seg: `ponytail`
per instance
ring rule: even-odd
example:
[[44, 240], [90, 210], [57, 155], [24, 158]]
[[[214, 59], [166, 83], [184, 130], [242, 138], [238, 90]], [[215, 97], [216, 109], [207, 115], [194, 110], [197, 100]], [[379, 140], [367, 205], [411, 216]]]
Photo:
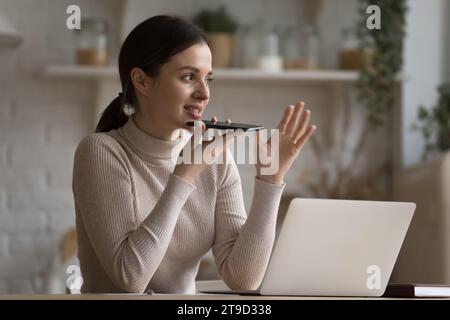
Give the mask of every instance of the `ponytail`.
[[[132, 112], [129, 112], [128, 108], [131, 107], [127, 104], [123, 104], [123, 95], [121, 92], [118, 97], [113, 100], [104, 111], [97, 125], [95, 132], [98, 133], [103, 132], [107, 132], [111, 130], [120, 128], [120, 127], [124, 126]], [[123, 110], [125, 106], [128, 110]]]

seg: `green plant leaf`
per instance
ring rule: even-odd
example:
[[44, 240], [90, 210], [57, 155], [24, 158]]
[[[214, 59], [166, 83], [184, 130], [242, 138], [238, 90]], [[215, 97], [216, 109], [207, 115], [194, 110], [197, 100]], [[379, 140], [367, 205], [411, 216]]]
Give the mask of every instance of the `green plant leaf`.
[[423, 120], [427, 118], [428, 116], [428, 110], [424, 108], [426, 107], [420, 106], [418, 110], [418, 116], [419, 120]]
[[206, 32], [210, 33], [214, 32], [218, 32], [233, 33], [236, 31], [238, 24], [234, 17], [229, 14], [224, 6], [222, 6], [215, 10], [207, 9], [201, 10], [194, 16], [192, 20], [201, 28]]

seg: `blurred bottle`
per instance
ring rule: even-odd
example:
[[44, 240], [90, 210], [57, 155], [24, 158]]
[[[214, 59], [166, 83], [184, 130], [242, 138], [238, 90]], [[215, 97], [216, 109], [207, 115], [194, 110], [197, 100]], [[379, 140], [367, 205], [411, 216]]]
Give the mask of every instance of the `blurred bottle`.
[[299, 69], [301, 65], [302, 61], [300, 48], [301, 38], [301, 34], [298, 26], [292, 24], [287, 25], [282, 34], [281, 53], [283, 57], [283, 63], [285, 69]]
[[341, 41], [339, 57], [339, 63], [340, 69], [349, 70], [360, 70], [369, 67], [372, 63], [373, 56], [374, 50], [368, 47], [366, 48], [360, 48], [358, 42], [356, 35], [352, 28], [344, 28], [341, 33]]
[[242, 49], [241, 54], [242, 54], [241, 63], [241, 67], [246, 68], [257, 68], [258, 63], [259, 51], [259, 36], [258, 31], [256, 25], [247, 25], [243, 27], [242, 36], [242, 46], [241, 44]]
[[102, 66], [107, 64], [108, 57], [107, 50], [107, 21], [100, 18], [86, 18], [81, 21], [81, 29], [77, 31], [77, 39], [76, 62], [81, 65], [89, 65]]
[[260, 46], [259, 57], [257, 63], [258, 69], [269, 71], [278, 71], [282, 70], [283, 66], [283, 60], [279, 53], [279, 36], [277, 31], [275, 27], [270, 27], [266, 25], [261, 29], [260, 38]]
[[283, 38], [283, 47], [284, 69], [315, 69], [319, 68], [320, 48], [320, 42], [317, 29], [310, 25], [303, 27], [297, 24], [293, 24], [288, 26]]
[[304, 40], [302, 47], [303, 48], [302, 52], [303, 62], [304, 64], [303, 69], [319, 69], [320, 49], [320, 43], [318, 27], [314, 25], [309, 24], [303, 28]]

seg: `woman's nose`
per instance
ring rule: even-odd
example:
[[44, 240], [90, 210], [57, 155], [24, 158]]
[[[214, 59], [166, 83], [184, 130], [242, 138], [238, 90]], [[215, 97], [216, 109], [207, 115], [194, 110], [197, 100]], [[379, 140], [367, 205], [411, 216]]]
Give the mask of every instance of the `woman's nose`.
[[209, 89], [207, 84], [205, 83], [200, 83], [197, 87], [195, 92], [195, 96], [196, 98], [205, 100], [209, 98]]

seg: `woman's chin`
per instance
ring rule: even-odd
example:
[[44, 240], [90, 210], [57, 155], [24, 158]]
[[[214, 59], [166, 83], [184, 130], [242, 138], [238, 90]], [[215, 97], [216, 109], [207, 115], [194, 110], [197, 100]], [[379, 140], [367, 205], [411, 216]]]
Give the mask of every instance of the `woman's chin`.
[[187, 117], [189, 118], [184, 118], [182, 124], [181, 128], [185, 129], [193, 133], [195, 127], [187, 124], [187, 123], [192, 122], [199, 121], [201, 120], [195, 120], [191, 118]]

